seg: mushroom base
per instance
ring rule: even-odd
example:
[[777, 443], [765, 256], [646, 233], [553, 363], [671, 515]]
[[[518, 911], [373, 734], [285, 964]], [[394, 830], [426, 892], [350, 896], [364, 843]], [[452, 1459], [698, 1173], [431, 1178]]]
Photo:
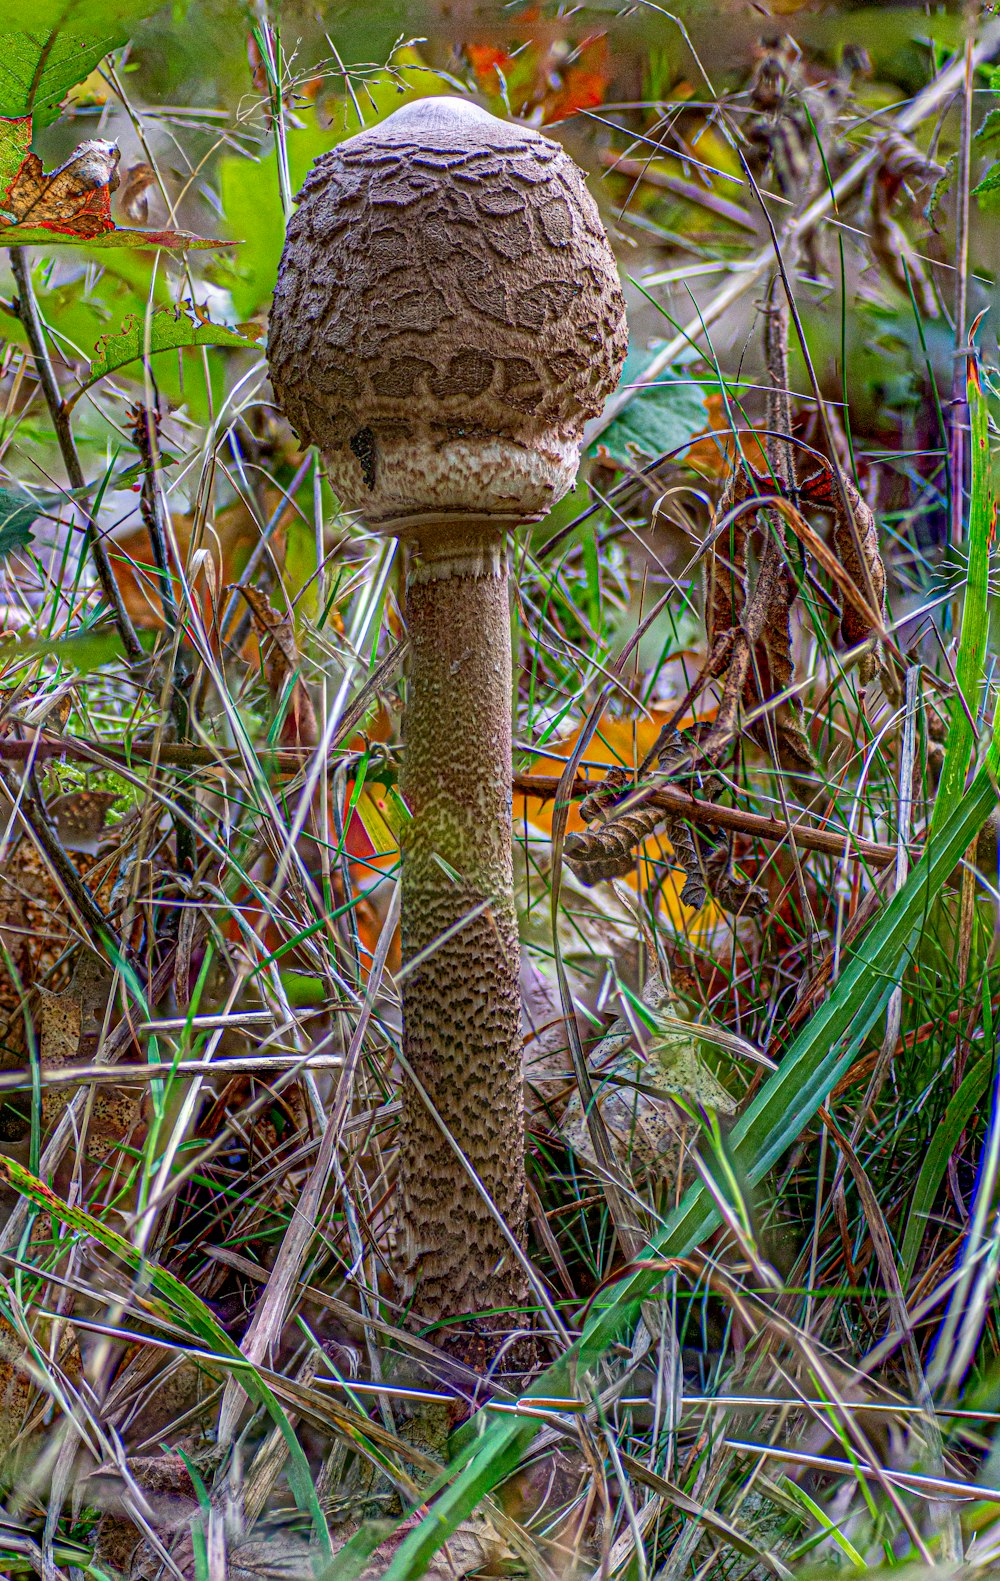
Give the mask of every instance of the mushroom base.
[[[466, 1361], [487, 1366], [510, 1329], [522, 1326], [517, 1316], [478, 1319], [487, 1309], [517, 1308], [527, 1300], [526, 1278], [497, 1215], [518, 1245], [523, 1244], [526, 1210], [518, 933], [513, 894], [511, 803], [511, 649], [506, 558], [499, 530], [468, 526], [463, 553], [451, 523], [443, 536], [422, 532], [428, 556], [414, 555], [407, 587], [407, 622], [410, 645], [401, 789], [411, 815], [404, 842], [402, 867], [403, 1045], [407, 1065], [419, 1084], [403, 1079], [400, 1148], [400, 1247], [406, 1292], [421, 1320], [467, 1318], [435, 1338]], [[486, 1202], [473, 1177], [478, 1177], [493, 1206]]]

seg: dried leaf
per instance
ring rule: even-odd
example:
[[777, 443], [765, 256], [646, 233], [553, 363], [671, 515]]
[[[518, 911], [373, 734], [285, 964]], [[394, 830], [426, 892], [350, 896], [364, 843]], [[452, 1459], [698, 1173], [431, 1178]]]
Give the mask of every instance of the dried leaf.
[[281, 746], [315, 746], [318, 739], [318, 727], [311, 698], [300, 673], [301, 667], [291, 615], [275, 611], [263, 593], [252, 587], [242, 586], [240, 590], [250, 607], [257, 636], [261, 646], [264, 673], [270, 692], [276, 703], [280, 702], [290, 677], [292, 690], [282, 727], [280, 741]]
[[134, 225], [144, 225], [148, 217], [149, 202], [148, 197], [149, 189], [155, 182], [155, 173], [149, 163], [141, 162], [130, 167], [127, 172], [118, 201], [122, 214]]
[[118, 188], [120, 152], [115, 143], [91, 139], [80, 144], [62, 165], [46, 173], [37, 155], [31, 151], [32, 117], [26, 116], [12, 120], [0, 118], [0, 247], [68, 242], [102, 246], [183, 248], [233, 245], [227, 242], [196, 239], [174, 231], [147, 232], [117, 228], [111, 216], [111, 193]]
[[6, 224], [31, 225], [86, 238], [115, 229], [110, 210], [110, 195], [119, 185], [118, 167], [121, 153], [116, 144], [100, 140], [89, 140], [80, 144], [63, 164], [51, 172], [45, 173], [38, 156], [28, 149], [11, 183], [0, 194], [0, 207]]
[[[833, 544], [838, 560], [865, 600], [884, 620], [886, 575], [879, 547], [877, 527], [873, 513], [849, 478], [842, 473], [843, 498], [831, 468], [826, 468], [804, 482], [801, 491], [802, 499], [815, 506], [832, 512], [834, 517]], [[868, 646], [858, 665], [863, 686], [871, 681], [881, 666], [882, 656], [879, 634], [853, 602], [841, 595], [841, 638], [849, 648]]]
[[568, 118], [583, 110], [592, 109], [603, 103], [611, 76], [610, 52], [606, 35], [598, 34], [582, 40], [574, 61], [563, 71], [560, 86], [543, 101], [543, 124], [549, 125]]
[[[680, 1099], [686, 1104], [726, 1114], [733, 1114], [737, 1104], [699, 1053], [698, 1028], [678, 1031], [676, 1017], [671, 1016], [669, 1025], [662, 1025], [651, 1041], [647, 1056], [632, 1047], [632, 1031], [624, 1019], [618, 1020], [588, 1057], [595, 1094], [617, 1160], [637, 1174], [645, 1174], [672, 1186], [694, 1133], [690, 1118], [671, 1100]], [[575, 1154], [593, 1168], [599, 1168], [578, 1092], [568, 1102], [559, 1133]]]

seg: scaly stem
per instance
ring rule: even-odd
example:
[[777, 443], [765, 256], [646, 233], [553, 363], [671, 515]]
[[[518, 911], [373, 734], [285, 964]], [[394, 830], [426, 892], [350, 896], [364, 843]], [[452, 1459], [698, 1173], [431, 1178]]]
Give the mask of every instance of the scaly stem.
[[19, 247], [10, 249], [11, 268], [17, 288], [17, 314], [24, 327], [31, 348], [37, 374], [50, 415], [70, 485], [76, 502], [85, 513], [85, 543], [92, 557], [102, 591], [110, 606], [117, 629], [129, 660], [141, 659], [143, 651], [121, 596], [99, 529], [84, 501], [86, 486], [82, 468], [73, 438], [69, 419], [56, 380], [49, 355], [25, 249]]
[[[405, 1058], [421, 1088], [404, 1081], [400, 1160], [401, 1247], [406, 1289], [423, 1318], [454, 1318], [524, 1305], [528, 1286], [515, 1252], [445, 1134], [462, 1140], [466, 1160], [517, 1244], [523, 1245], [526, 1211], [518, 932], [513, 893], [511, 789], [512, 709], [510, 622], [506, 557], [500, 528], [462, 525], [423, 530], [410, 567], [405, 608], [410, 645], [401, 788], [411, 816], [404, 839], [402, 868], [403, 1042]], [[474, 1366], [490, 1362], [510, 1321], [496, 1316], [469, 1328], [443, 1331], [446, 1347]]]

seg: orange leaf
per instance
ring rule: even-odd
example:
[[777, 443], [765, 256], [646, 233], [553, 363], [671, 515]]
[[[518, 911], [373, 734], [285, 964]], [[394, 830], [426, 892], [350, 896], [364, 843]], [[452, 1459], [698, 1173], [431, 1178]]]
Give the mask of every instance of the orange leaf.
[[[716, 478], [725, 476], [732, 468], [737, 453], [731, 425], [720, 393], [708, 395], [705, 402], [710, 424], [705, 437], [697, 440], [686, 453], [684, 459], [685, 464], [705, 477]], [[757, 438], [753, 430], [738, 427], [737, 431], [744, 456], [754, 470], [769, 476], [769, 466], [762, 441]]]
[[0, 202], [0, 206], [13, 222], [86, 238], [102, 234], [115, 229], [110, 210], [110, 193], [119, 186], [118, 166], [121, 154], [116, 144], [101, 140], [90, 140], [80, 144], [66, 162], [50, 173], [45, 173], [37, 155], [28, 150]]
[[543, 123], [548, 125], [568, 118], [583, 110], [594, 108], [603, 103], [611, 75], [609, 50], [606, 36], [602, 34], [583, 40], [576, 58], [563, 74], [560, 87], [544, 101]]
[[468, 43], [465, 47], [465, 53], [471, 67], [480, 84], [495, 92], [498, 86], [497, 78], [499, 74], [505, 73], [513, 58], [502, 46]]

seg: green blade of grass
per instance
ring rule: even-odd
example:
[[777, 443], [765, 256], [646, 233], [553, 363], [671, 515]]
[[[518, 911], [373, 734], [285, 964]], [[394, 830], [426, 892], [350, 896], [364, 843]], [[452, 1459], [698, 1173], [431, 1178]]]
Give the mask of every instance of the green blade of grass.
[[328, 1527], [316, 1494], [313, 1479], [306, 1456], [284, 1409], [257, 1370], [251, 1366], [202, 1300], [176, 1277], [150, 1259], [84, 1209], [68, 1204], [40, 1179], [11, 1158], [0, 1156], [0, 1180], [70, 1229], [92, 1238], [111, 1252], [163, 1299], [159, 1303], [147, 1296], [140, 1297], [146, 1307], [172, 1322], [179, 1313], [186, 1321], [190, 1332], [211, 1349], [213, 1357], [239, 1369], [241, 1384], [255, 1404], [265, 1407], [280, 1431], [289, 1455], [288, 1479], [299, 1508], [311, 1516], [317, 1538], [327, 1555], [331, 1551]]
[[987, 409], [974, 357], [969, 358], [967, 385], [971, 435], [971, 480], [968, 543], [968, 568], [956, 673], [958, 691], [952, 700], [944, 761], [930, 825], [933, 836], [960, 802], [975, 744], [974, 726], [987, 646], [989, 618], [988, 613], [989, 542], [993, 526], [993, 504], [989, 449]]
[[[905, 883], [872, 924], [845, 965], [831, 995], [789, 1047], [778, 1071], [765, 1083], [732, 1132], [730, 1143], [735, 1162], [749, 1184], [756, 1184], [803, 1132], [875, 1023], [897, 983], [929, 907], [996, 804], [1000, 748], [999, 732], [973, 785], [927, 847]], [[663, 1280], [665, 1260], [687, 1255], [719, 1222], [706, 1188], [699, 1180], [639, 1257], [630, 1273], [597, 1301], [580, 1339], [526, 1391], [525, 1400], [562, 1395], [597, 1362]], [[385, 1573], [384, 1581], [413, 1581], [455, 1529], [515, 1466], [542, 1424], [536, 1419], [510, 1416], [486, 1427], [480, 1414], [457, 1435], [458, 1452], [440, 1481], [452, 1477], [421, 1523], [405, 1536]], [[352, 1539], [337, 1555], [337, 1574], [348, 1578], [364, 1565]]]
[[953, 1150], [988, 1086], [994, 1067], [994, 1057], [989, 1056], [979, 1061], [969, 1070], [957, 1092], [953, 1096], [940, 1123], [935, 1129], [914, 1190], [901, 1253], [901, 1281], [904, 1291], [910, 1281], [929, 1215]]

